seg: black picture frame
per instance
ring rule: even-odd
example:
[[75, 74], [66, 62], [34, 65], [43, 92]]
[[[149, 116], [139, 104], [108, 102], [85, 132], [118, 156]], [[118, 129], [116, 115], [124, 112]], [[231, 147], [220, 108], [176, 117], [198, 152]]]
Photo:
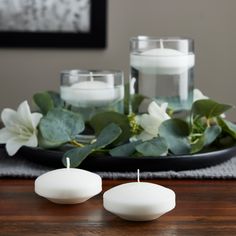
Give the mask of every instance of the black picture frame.
[[91, 23], [90, 32], [86, 33], [80, 33], [56, 32], [16, 32], [0, 31], [0, 48], [7, 47], [20, 47], [27, 48], [31, 47], [62, 48], [101, 48], [101, 49], [106, 47], [106, 32], [107, 10], [107, 0], [91, 0]]

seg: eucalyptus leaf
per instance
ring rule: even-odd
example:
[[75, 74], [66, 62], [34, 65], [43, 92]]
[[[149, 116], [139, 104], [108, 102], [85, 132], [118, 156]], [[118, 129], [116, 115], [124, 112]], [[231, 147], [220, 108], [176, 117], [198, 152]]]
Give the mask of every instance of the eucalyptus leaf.
[[121, 128], [117, 125], [113, 123], [111, 123], [102, 130], [99, 134], [94, 145], [96, 149], [103, 148], [112, 143], [120, 136], [122, 132]]
[[221, 138], [219, 138], [218, 143], [218, 147], [222, 149], [222, 148], [233, 147], [231, 146], [235, 145], [235, 139], [231, 136], [224, 136]]
[[209, 127], [205, 130], [204, 135], [205, 139], [204, 140], [204, 146], [207, 146], [214, 142], [219, 135], [220, 135], [222, 130], [220, 126], [216, 125]]
[[191, 153], [193, 153], [191, 154], [196, 153], [203, 149], [204, 145], [204, 134], [201, 134], [203, 135], [199, 137], [191, 146]]
[[57, 108], [50, 110], [47, 114], [47, 115], [42, 118], [39, 124], [39, 129], [43, 139], [44, 139], [51, 143], [55, 143], [59, 145], [63, 144], [70, 141], [74, 139], [77, 134], [81, 133], [84, 129], [84, 122], [82, 118], [79, 114], [66, 110]]
[[91, 121], [90, 119], [90, 124], [93, 129], [94, 129], [96, 134], [99, 134], [101, 131], [103, 129], [108, 125], [111, 123], [115, 123], [116, 124], [121, 128], [122, 132], [119, 137], [114, 143], [114, 145], [119, 145], [128, 141], [131, 135], [131, 134], [128, 117], [127, 116], [116, 112], [110, 111], [109, 112], [105, 112], [99, 113], [92, 117]]
[[195, 153], [201, 151], [204, 147], [208, 146], [213, 143], [216, 139], [221, 133], [221, 127], [217, 125], [213, 125], [215, 126], [207, 127], [206, 129], [202, 135], [197, 141], [197, 142], [192, 145], [191, 149], [191, 153]]
[[66, 160], [66, 158], [69, 157], [70, 159], [70, 166], [75, 168], [76, 167], [77, 167], [93, 152], [94, 148], [94, 146], [92, 145], [88, 145], [86, 146], [72, 149], [64, 153], [62, 160], [62, 161], [65, 167], [67, 163]]
[[132, 142], [121, 145], [114, 148], [109, 151], [110, 155], [114, 157], [127, 157], [131, 155], [135, 152], [136, 152], [136, 150], [135, 146], [143, 142], [141, 141], [135, 141], [137, 142]]
[[33, 100], [42, 113], [42, 114], [46, 115], [50, 109], [54, 108], [54, 104], [52, 99], [49, 93], [47, 92], [40, 92], [42, 93], [38, 93], [34, 94], [33, 99]]
[[74, 167], [78, 167], [86, 157], [90, 154], [95, 151], [99, 151], [99, 149], [101, 149], [105, 147], [111, 143], [120, 135], [121, 131], [121, 130], [118, 125], [111, 123], [113, 124], [110, 124], [101, 131], [97, 138], [96, 142], [92, 144], [82, 147], [72, 149], [66, 152], [63, 156], [63, 163], [66, 167], [66, 157], [69, 157], [71, 162], [71, 166]]
[[226, 120], [219, 117], [218, 120], [218, 124], [222, 127], [223, 131], [224, 131], [234, 138], [235, 140], [236, 138], [236, 124], [235, 124], [231, 122]]
[[155, 138], [148, 141], [146, 141], [140, 144], [136, 145], [136, 150], [144, 156], [157, 156], [166, 155], [168, 151], [168, 146], [164, 138], [158, 137], [159, 138]]
[[131, 96], [131, 109], [133, 113], [137, 113], [139, 112], [139, 108], [144, 99], [148, 98], [147, 97], [140, 94], [134, 94], [132, 95]]
[[50, 149], [60, 147], [62, 145], [61, 141], [55, 141], [57, 140], [51, 141], [53, 140], [48, 140], [44, 138], [43, 137], [39, 129], [38, 136], [38, 146], [45, 149]]
[[222, 114], [226, 111], [233, 107], [231, 105], [223, 104], [218, 103], [210, 99], [201, 99], [203, 100], [198, 100], [193, 103], [191, 112], [192, 116], [205, 117], [208, 119], [218, 116]]
[[159, 135], [165, 139], [171, 152], [177, 155], [182, 154], [187, 154], [190, 152], [191, 148], [190, 143], [188, 139], [189, 133], [189, 128], [187, 122], [184, 121], [179, 119], [169, 119], [165, 121], [164, 121], [159, 128]]
[[52, 91], [47, 91], [47, 92], [50, 96], [53, 102], [54, 107], [57, 108], [63, 108], [64, 106], [64, 102], [61, 98], [60, 94], [58, 92]]

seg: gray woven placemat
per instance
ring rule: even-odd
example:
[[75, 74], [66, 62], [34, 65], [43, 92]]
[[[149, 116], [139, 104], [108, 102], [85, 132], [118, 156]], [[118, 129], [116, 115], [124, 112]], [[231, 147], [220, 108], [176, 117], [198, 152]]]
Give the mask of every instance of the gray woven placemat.
[[[147, 172], [140, 172], [140, 179], [168, 178], [177, 178], [181, 179], [182, 178], [205, 179], [236, 179], [236, 157], [234, 157], [229, 160], [225, 162], [218, 165], [206, 168], [198, 169], [194, 170], [178, 171], [169, 171]], [[52, 170], [52, 168], [47, 167], [31, 162], [24, 158], [19, 156], [15, 157], [7, 157], [0, 155], [0, 177], [30, 178], [34, 178], [48, 171]], [[136, 179], [136, 172], [97, 172], [102, 178], [111, 179]]]

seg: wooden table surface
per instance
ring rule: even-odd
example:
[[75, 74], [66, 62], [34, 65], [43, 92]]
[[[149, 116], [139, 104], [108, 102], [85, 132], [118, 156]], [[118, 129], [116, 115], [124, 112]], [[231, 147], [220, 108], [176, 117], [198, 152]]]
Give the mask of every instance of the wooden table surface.
[[[175, 209], [158, 219], [150, 222], [131, 222], [123, 220], [108, 212], [103, 208], [102, 193], [84, 203], [75, 205], [60, 205], [54, 204], [43, 198], [38, 196], [34, 192], [34, 180], [4, 179], [0, 179], [0, 235], [8, 236], [17, 235], [63, 235], [67, 236], [78, 235], [107, 235], [111, 236], [116, 235], [150, 235], [173, 236], [177, 235], [186, 236], [208, 236], [212, 235], [217, 236], [227, 235], [232, 236], [236, 235], [236, 181], [232, 180], [219, 180], [215, 181], [211, 180], [162, 180], [148, 181], [163, 185], [172, 189], [176, 192], [177, 200], [177, 204]], [[123, 180], [103, 180], [103, 191], [119, 184], [127, 182]]]

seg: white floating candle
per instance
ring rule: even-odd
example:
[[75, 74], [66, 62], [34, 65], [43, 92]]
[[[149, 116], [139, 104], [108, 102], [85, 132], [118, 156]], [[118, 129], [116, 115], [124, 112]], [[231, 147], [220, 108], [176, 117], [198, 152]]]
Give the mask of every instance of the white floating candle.
[[124, 219], [134, 221], [146, 221], [153, 220], [159, 217], [167, 212], [171, 210], [175, 207], [175, 194], [172, 190], [156, 184], [145, 182], [139, 182], [139, 171], [138, 173], [138, 182], [128, 183], [117, 186], [105, 192], [103, 196], [103, 204], [105, 209], [114, 214], [115, 214]]
[[143, 52], [139, 54], [131, 54], [131, 66], [138, 70], [147, 74], [152, 74], [169, 75], [180, 74], [187, 70], [189, 68], [193, 67], [195, 63], [195, 58], [194, 54], [185, 54], [182, 52], [177, 50], [166, 48], [156, 48], [154, 49], [148, 50]]
[[120, 100], [124, 98], [123, 86], [114, 86], [114, 77], [109, 78], [107, 74], [103, 76], [108, 78], [107, 82], [94, 80], [93, 76], [97, 76], [102, 77], [102, 74], [98, 74], [94, 75], [90, 72], [88, 81], [83, 81], [75, 83], [70, 86], [61, 86], [60, 91], [61, 89], [61, 98], [69, 104], [80, 107], [87, 107], [91, 106], [94, 107], [106, 106], [110, 103], [116, 100]]
[[102, 191], [102, 181], [100, 176], [91, 172], [80, 169], [70, 168], [69, 157], [67, 160], [67, 168], [59, 169], [48, 172], [38, 177], [35, 181], [35, 192], [39, 195], [46, 198], [51, 201], [55, 203], [64, 204], [72, 204], [81, 203], [96, 195]]

